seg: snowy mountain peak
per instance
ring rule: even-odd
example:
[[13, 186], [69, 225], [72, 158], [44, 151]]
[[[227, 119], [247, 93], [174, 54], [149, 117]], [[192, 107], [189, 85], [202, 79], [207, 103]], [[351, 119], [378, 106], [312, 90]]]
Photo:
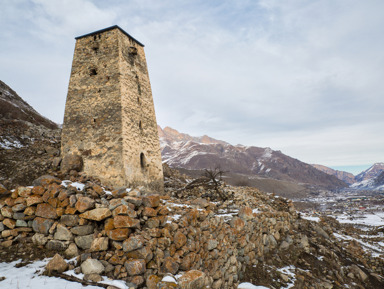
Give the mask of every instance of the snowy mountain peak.
[[373, 164], [371, 167], [357, 175], [356, 177], [356, 181], [359, 182], [360, 182], [376, 178], [377, 177], [384, 171], [384, 164], [383, 162], [380, 162]]

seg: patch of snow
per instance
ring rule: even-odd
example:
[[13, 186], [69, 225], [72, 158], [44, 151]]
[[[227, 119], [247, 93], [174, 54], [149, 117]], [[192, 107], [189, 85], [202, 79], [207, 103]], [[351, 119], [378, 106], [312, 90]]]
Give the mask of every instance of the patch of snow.
[[[128, 289], [127, 285], [125, 285], [125, 282], [120, 280], [112, 280], [105, 276], [102, 276], [104, 281], [98, 282], [102, 284], [115, 286], [117, 288], [124, 289]], [[73, 276], [76, 277], [83, 280], [84, 274], [81, 273], [77, 274], [73, 271], [75, 270], [70, 270], [63, 273], [69, 276]], [[95, 286], [87, 287], [85, 288], [101, 288], [97, 286]]]
[[10, 140], [1, 138], [0, 141], [0, 148], [6, 149], [19, 148], [25, 147], [17, 140]]
[[69, 185], [76, 188], [77, 190], [82, 191], [84, 188], [85, 186], [86, 185], [78, 182], [74, 182], [70, 184]]
[[271, 168], [268, 168], [266, 171], [266, 173], [269, 173], [271, 170]]
[[333, 234], [337, 239], [342, 240], [354, 240], [360, 244], [361, 245], [365, 252], [372, 254], [373, 257], [378, 257], [383, 254], [384, 250], [384, 244], [379, 244], [383, 242], [379, 242], [374, 245], [355, 238], [347, 235], [342, 235], [337, 233], [333, 233]]
[[181, 163], [185, 165], [190, 162], [191, 159], [196, 156], [201, 155], [205, 155], [209, 153], [206, 152], [192, 151], [191, 153], [181, 160]]
[[[182, 216], [177, 214], [176, 215], [170, 216], [170, 218], [176, 221]], [[171, 222], [173, 221], [168, 219], [166, 223], [173, 223]]]
[[[50, 259], [48, 258], [43, 260], [32, 263], [22, 267], [16, 268], [15, 266], [22, 261], [20, 260], [9, 263], [0, 263], [0, 277], [5, 277], [5, 279], [0, 282], [0, 288], [15, 289], [23, 288], [34, 289], [41, 289], [62, 288], [81, 289], [85, 288], [90, 289], [100, 289], [100, 286], [90, 286], [84, 287], [82, 284], [55, 277], [51, 277], [39, 275], [44, 271], [46, 265]], [[105, 281], [101, 283], [115, 286], [121, 289], [128, 289], [128, 288], [123, 281], [115, 280], [110, 280], [104, 276]], [[67, 272], [71, 274], [71, 271]]]
[[164, 276], [162, 280], [162, 281], [166, 282], [175, 283], [177, 284], [176, 280], [172, 276], [166, 275], [168, 276]]
[[247, 282], [239, 284], [237, 288], [240, 289], [269, 289], [268, 287], [262, 286], [257, 286]]
[[282, 288], [288, 288], [286, 289], [293, 287], [296, 279], [295, 271], [296, 267], [292, 265], [284, 267], [283, 268], [277, 269], [277, 271], [290, 277], [291, 279], [287, 286]]
[[62, 186], [66, 187], [72, 183], [70, 180], [63, 180], [61, 184]]
[[356, 188], [354, 189], [361, 188], [370, 188], [374, 186], [374, 179], [366, 179], [368, 180], [364, 180], [360, 182], [355, 183], [351, 185], [350, 184], [350, 188]]
[[344, 223], [357, 224], [369, 226], [380, 226], [384, 225], [384, 212], [380, 212], [376, 213], [370, 214], [365, 214], [360, 216], [352, 215], [354, 216], [345, 215], [341, 215], [336, 218], [340, 223]]
[[312, 221], [319, 222], [320, 220], [320, 218], [318, 217], [310, 216], [305, 214], [301, 214], [301, 218]]
[[262, 158], [267, 159], [272, 157], [272, 152], [273, 152], [271, 148], [267, 147], [269, 148], [265, 148], [264, 155], [263, 153]]

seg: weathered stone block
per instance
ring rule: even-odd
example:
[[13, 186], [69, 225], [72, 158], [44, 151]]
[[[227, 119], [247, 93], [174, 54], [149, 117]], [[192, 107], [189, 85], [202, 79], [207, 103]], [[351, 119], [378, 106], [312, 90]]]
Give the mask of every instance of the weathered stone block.
[[142, 199], [143, 203], [144, 206], [146, 207], [155, 208], [159, 206], [160, 204], [160, 196], [158, 195], [149, 195], [151, 196], [147, 196]]
[[146, 269], [146, 264], [145, 260], [139, 259], [136, 259], [132, 260], [126, 261], [124, 265], [126, 269], [128, 274], [131, 276], [137, 275], [145, 273]]
[[32, 225], [32, 227], [35, 232], [37, 233], [48, 234], [49, 230], [54, 223], [55, 222], [51, 219], [47, 219], [39, 217], [37, 217], [33, 220]]
[[81, 269], [83, 274], [91, 274], [95, 273], [96, 274], [100, 274], [104, 272], [104, 265], [99, 261], [95, 259], [86, 259], [81, 265]]
[[78, 247], [84, 250], [92, 248], [91, 247], [92, 243], [94, 239], [94, 236], [92, 235], [88, 235], [84, 236], [81, 236], [75, 237], [75, 242]]
[[191, 270], [182, 275], [178, 280], [181, 289], [202, 289], [204, 286], [205, 279], [205, 275], [206, 274], [201, 271], [197, 270]]
[[95, 238], [92, 242], [90, 249], [91, 252], [101, 251], [105, 251], [108, 250], [109, 242], [109, 241], [107, 237], [101, 237], [99, 238]]
[[82, 226], [77, 226], [70, 229], [71, 233], [82, 236], [92, 234], [94, 230], [94, 227], [91, 225], [84, 225]]
[[144, 242], [145, 242], [143, 237], [139, 235], [135, 236], [132, 236], [123, 242], [123, 251], [125, 252], [129, 252], [140, 248], [144, 246]]
[[57, 217], [57, 213], [55, 208], [50, 205], [46, 203], [40, 203], [42, 204], [38, 204], [37, 207], [35, 214], [36, 216], [48, 219], [56, 219]]
[[43, 201], [42, 197], [39, 195], [32, 195], [27, 198], [26, 199], [26, 205], [29, 207], [36, 204], [42, 203]]
[[118, 215], [114, 217], [114, 224], [115, 228], [138, 228], [140, 225], [140, 220], [129, 217], [129, 216]]
[[69, 229], [64, 226], [65, 225], [58, 224], [56, 230], [56, 231], [54, 235], [54, 239], [58, 240], [62, 240], [67, 241], [73, 240], [73, 236]]
[[80, 213], [82, 213], [86, 211], [94, 208], [95, 206], [95, 200], [88, 197], [86, 197], [80, 196], [77, 200], [75, 207]]
[[111, 211], [107, 208], [97, 208], [92, 210], [91, 210], [84, 213], [79, 216], [82, 218], [83, 218], [96, 221], [100, 221], [112, 215]]
[[105, 231], [107, 232], [107, 236], [112, 240], [117, 241], [122, 241], [128, 238], [129, 232], [130, 234], [130, 229], [126, 228], [119, 228], [117, 229], [109, 230]]

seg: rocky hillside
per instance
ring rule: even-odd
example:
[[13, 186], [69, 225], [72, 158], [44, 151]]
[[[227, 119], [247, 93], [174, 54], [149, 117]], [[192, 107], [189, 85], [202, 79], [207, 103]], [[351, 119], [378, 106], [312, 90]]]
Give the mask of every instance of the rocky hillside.
[[375, 178], [374, 185], [377, 186], [384, 186], [384, 172], [383, 172]]
[[350, 173], [343, 171], [335, 170], [331, 168], [321, 165], [316, 164], [312, 164], [312, 166], [319, 170], [324, 172], [330, 175], [332, 175], [336, 177], [341, 180], [350, 185], [354, 183], [355, 181], [355, 176], [351, 173]]
[[58, 125], [46, 118], [41, 115], [36, 111], [26, 102], [13, 90], [10, 87], [0, 80], [0, 121], [9, 120], [13, 121], [18, 120], [27, 122], [37, 126], [43, 126], [50, 129], [57, 129]]
[[234, 146], [222, 141], [218, 141], [207, 136], [200, 138], [193, 137], [179, 133], [175, 130], [167, 128], [163, 130], [159, 129], [163, 161], [172, 167], [183, 168], [191, 170], [201, 170], [207, 168], [212, 168], [217, 166], [226, 171], [247, 176], [251, 178], [256, 177], [301, 183], [319, 186], [330, 189], [347, 186], [346, 183], [333, 176], [327, 174], [318, 170], [310, 165], [288, 156], [279, 151], [275, 151], [269, 148], [263, 148], [251, 146], [249, 147], [240, 145]]
[[10, 188], [20, 185], [27, 184], [40, 175], [47, 172], [51, 168], [52, 162], [52, 158], [60, 154], [60, 130], [57, 125], [39, 114], [27, 103], [17, 95], [17, 93], [0, 80], [0, 182]]

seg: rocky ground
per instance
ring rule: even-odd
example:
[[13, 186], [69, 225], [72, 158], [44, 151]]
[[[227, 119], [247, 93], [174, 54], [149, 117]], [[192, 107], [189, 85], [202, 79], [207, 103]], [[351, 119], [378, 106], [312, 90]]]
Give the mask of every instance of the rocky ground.
[[52, 129], [20, 120], [14, 120], [0, 119], [0, 182], [10, 189], [20, 185], [27, 185], [31, 184], [33, 180], [44, 174], [53, 170], [53, 166], [59, 164], [53, 162], [53, 158], [60, 155], [60, 129]]

